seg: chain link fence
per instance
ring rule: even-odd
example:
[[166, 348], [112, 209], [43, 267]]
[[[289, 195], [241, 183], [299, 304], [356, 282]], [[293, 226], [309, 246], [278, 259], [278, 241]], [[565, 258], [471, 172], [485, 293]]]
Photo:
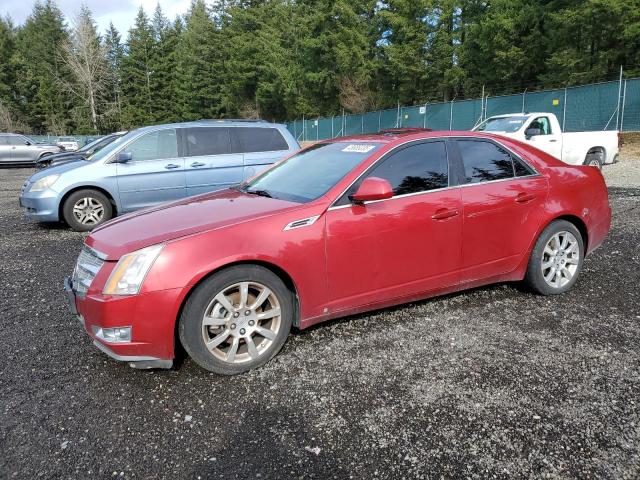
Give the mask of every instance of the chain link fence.
[[298, 141], [313, 141], [343, 136], [372, 133], [385, 129], [409, 127], [419, 127], [437, 130], [469, 130], [486, 118], [501, 114], [528, 112], [550, 112], [556, 115], [565, 131], [570, 132], [605, 130], [640, 131], [640, 77], [580, 86], [499, 96], [489, 96], [477, 99], [453, 101], [412, 106], [400, 106], [396, 108], [361, 114], [350, 114], [331, 117], [298, 120], [286, 123], [288, 128]]

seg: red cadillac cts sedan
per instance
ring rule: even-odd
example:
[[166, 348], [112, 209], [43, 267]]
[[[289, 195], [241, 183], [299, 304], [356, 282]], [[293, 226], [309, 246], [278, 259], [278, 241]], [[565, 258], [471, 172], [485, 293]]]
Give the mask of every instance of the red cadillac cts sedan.
[[292, 326], [302, 329], [330, 319], [496, 282], [524, 281], [535, 291], [544, 295], [564, 293], [575, 285], [585, 257], [602, 243], [610, 227], [611, 214], [607, 190], [599, 169], [568, 165], [526, 144], [488, 134], [465, 132], [424, 132], [409, 134], [360, 136], [321, 142], [303, 150], [242, 185], [164, 205], [114, 219], [91, 233], [82, 249], [72, 277], [64, 280], [71, 306], [100, 350], [137, 368], [171, 367], [177, 341], [201, 367], [222, 374], [236, 374], [263, 365], [281, 349]]

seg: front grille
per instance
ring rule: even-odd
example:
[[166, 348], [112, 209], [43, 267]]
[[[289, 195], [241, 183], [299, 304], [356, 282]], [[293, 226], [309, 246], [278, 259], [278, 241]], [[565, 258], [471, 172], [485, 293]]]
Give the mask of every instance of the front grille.
[[104, 261], [100, 258], [99, 253], [84, 244], [78, 258], [72, 277], [72, 287], [75, 292], [81, 295], [86, 294], [93, 280], [104, 263]]

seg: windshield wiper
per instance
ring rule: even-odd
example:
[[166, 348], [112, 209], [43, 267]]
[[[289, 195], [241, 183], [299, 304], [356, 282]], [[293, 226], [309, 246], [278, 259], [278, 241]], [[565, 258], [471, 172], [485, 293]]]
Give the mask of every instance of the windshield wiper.
[[245, 189], [244, 192], [247, 193], [269, 198], [274, 198], [273, 195], [266, 190], [259, 189], [255, 190]]

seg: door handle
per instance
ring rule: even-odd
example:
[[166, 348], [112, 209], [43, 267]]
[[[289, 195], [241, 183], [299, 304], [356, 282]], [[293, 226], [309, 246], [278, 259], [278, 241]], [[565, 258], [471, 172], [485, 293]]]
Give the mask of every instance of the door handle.
[[557, 139], [550, 139], [549, 142], [553, 143], [557, 142]]
[[194, 162], [189, 166], [194, 167], [201, 167], [205, 165], [204, 163], [198, 162]]
[[180, 167], [179, 165], [175, 164], [167, 164], [166, 166], [165, 164], [165, 169], [175, 169]]
[[459, 214], [458, 210], [451, 210], [447, 208], [440, 208], [442, 209], [438, 209], [432, 216], [432, 219], [437, 220], [444, 220], [458, 215]]
[[535, 199], [535, 195], [523, 192], [521, 193], [520, 193], [516, 196], [515, 201], [518, 203], [527, 203]]

